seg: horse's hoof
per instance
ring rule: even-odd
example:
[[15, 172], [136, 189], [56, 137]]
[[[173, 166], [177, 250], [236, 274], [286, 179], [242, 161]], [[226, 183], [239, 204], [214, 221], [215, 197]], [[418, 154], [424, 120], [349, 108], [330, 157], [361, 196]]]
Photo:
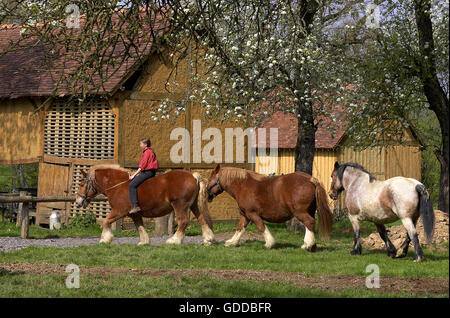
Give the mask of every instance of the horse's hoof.
[[395, 257], [396, 258], [403, 258], [408, 254], [401, 251], [398, 251]]
[[137, 246], [147, 245], [151, 245], [150, 244], [149, 242], [138, 242]]
[[423, 262], [423, 258], [424, 257], [420, 256], [416, 258], [415, 257], [414, 262]]
[[230, 247], [234, 246], [233, 247], [237, 246], [237, 244], [231, 241], [226, 241], [224, 244], [225, 247]]
[[351, 250], [350, 253], [352, 255], [361, 255], [361, 251], [357, 250]]
[[181, 241], [177, 241], [168, 239], [165, 243], [167, 244], [176, 245], [181, 245], [182, 243]]
[[273, 246], [274, 248], [275, 242], [268, 242], [270, 243], [266, 243], [265, 246], [266, 248], [271, 249]]
[[210, 241], [207, 241], [203, 242], [203, 245], [206, 246], [211, 246], [212, 244], [212, 242]]
[[391, 258], [396, 258], [397, 252], [398, 251], [394, 249], [392, 250], [388, 250], [387, 252], [387, 256]]
[[315, 252], [317, 248], [317, 245], [315, 244], [311, 246], [306, 246], [308, 245], [304, 244], [300, 247], [303, 249], [309, 252]]

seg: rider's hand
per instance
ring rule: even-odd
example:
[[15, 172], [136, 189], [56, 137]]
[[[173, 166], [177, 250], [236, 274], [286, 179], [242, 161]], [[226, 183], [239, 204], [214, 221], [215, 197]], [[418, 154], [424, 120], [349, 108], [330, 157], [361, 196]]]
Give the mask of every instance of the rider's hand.
[[130, 175], [129, 177], [129, 181], [130, 180], [134, 179], [135, 175]]

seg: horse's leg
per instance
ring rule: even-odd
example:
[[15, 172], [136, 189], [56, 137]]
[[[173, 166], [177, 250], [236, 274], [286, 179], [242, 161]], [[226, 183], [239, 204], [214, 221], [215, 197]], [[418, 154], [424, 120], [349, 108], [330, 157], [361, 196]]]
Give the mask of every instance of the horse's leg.
[[409, 237], [412, 241], [414, 245], [415, 253], [414, 262], [419, 262], [423, 261], [423, 251], [419, 242], [418, 235], [414, 223], [410, 217], [406, 217], [401, 219], [403, 225], [406, 229], [408, 233]]
[[315, 220], [309, 213], [305, 212], [297, 212], [293, 214], [304, 224], [305, 228], [304, 244], [301, 247], [301, 248], [311, 252], [315, 252], [317, 247], [315, 240], [314, 230], [315, 226]]
[[132, 218], [135, 225], [139, 233], [140, 239], [140, 240], [137, 245], [139, 246], [140, 245], [150, 244], [150, 240], [147, 232], [145, 229], [143, 222], [142, 216], [140, 214], [136, 213], [132, 214], [131, 213], [131, 218]]
[[118, 215], [115, 210], [111, 210], [108, 214], [104, 221], [102, 226], [103, 228], [100, 241], [99, 243], [111, 243], [112, 240], [114, 236], [112, 233], [111, 228], [111, 224], [113, 223], [124, 216], [125, 215]]
[[266, 244], [264, 245], [268, 248], [272, 248], [275, 244], [275, 240], [268, 228], [264, 223], [260, 216], [255, 212], [253, 212], [248, 214], [250, 220], [254, 222], [260, 232], [263, 232], [264, 237]]
[[385, 226], [381, 224], [376, 224], [377, 230], [380, 236], [385, 243], [388, 257], [394, 258], [395, 256], [396, 258], [397, 251], [395, 247], [390, 240], [387, 234], [387, 232]]
[[191, 210], [197, 219], [200, 224], [202, 228], [203, 245], [207, 246], [211, 245], [214, 241], [214, 234], [209, 226], [205, 220], [198, 207], [195, 203], [194, 205], [191, 206]]
[[408, 233], [406, 233], [406, 237], [402, 244], [401, 245], [397, 252], [396, 258], [402, 258], [406, 256], [408, 252], [410, 241], [411, 243], [411, 240]]
[[[397, 253], [397, 258], [402, 258], [406, 256], [408, 252], [410, 241], [411, 243], [411, 239], [408, 232], [406, 233], [406, 237], [404, 241], [399, 249]], [[413, 217], [413, 219], [412, 219], [414, 227], [415, 227], [419, 216], [417, 213], [417, 216]]]
[[242, 215], [237, 227], [236, 231], [232, 238], [226, 241], [224, 245], [227, 246], [237, 246], [239, 243], [240, 239], [242, 235], [245, 231], [246, 226], [248, 225], [250, 220], [246, 217], [247, 216]]
[[189, 217], [189, 208], [187, 204], [185, 202], [181, 203], [174, 202], [172, 205], [174, 209], [176, 218], [177, 218], [178, 226], [177, 230], [174, 235], [167, 240], [166, 239], [166, 244], [175, 244], [179, 245], [183, 242], [185, 234], [185, 230], [189, 222], [188, 215]]
[[353, 248], [350, 253], [352, 255], [357, 255], [357, 254], [361, 255], [362, 251], [362, 249], [360, 237], [360, 223], [357, 215], [354, 215], [348, 214], [350, 222], [351, 222], [353, 228], [354, 240], [354, 244]]

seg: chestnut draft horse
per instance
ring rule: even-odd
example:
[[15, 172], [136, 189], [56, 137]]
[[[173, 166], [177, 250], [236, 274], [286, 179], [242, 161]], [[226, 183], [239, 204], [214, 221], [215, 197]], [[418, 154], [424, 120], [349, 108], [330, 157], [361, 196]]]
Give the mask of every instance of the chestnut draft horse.
[[306, 231], [302, 248], [312, 252], [316, 250], [316, 246], [314, 234], [315, 220], [315, 214], [316, 208], [319, 216], [319, 233], [325, 238], [329, 238], [331, 230], [333, 217], [327, 201], [327, 193], [317, 179], [308, 174], [301, 172], [297, 172], [275, 177], [268, 177], [255, 172], [238, 168], [222, 167], [218, 164], [209, 177], [207, 190], [208, 194], [208, 201], [212, 201], [216, 196], [225, 191], [235, 199], [242, 215], [236, 231], [233, 237], [225, 242], [225, 246], [237, 246], [242, 235], [249, 222], [253, 221], [259, 230], [264, 233], [267, 248], [272, 248], [276, 242], [262, 220], [274, 223], [282, 223], [295, 216], [305, 225]]
[[[211, 218], [208, 211], [206, 189], [206, 181], [197, 173], [193, 173], [183, 170], [174, 170], [146, 180], [138, 187], [138, 196], [141, 212], [130, 215], [136, 225], [140, 238], [138, 245], [149, 244], [149, 237], [143, 225], [142, 217], [158, 217], [166, 215], [174, 210], [178, 224], [178, 228], [175, 234], [165, 242], [169, 244], [181, 244], [184, 238], [184, 232], [189, 220], [189, 208], [193, 213], [202, 227], [204, 245], [210, 245], [214, 239]], [[122, 168], [118, 165], [95, 165], [88, 171], [81, 170], [82, 177], [76, 198], [76, 204], [80, 207], [85, 207], [89, 204], [91, 199], [100, 193], [104, 194], [108, 199], [111, 209], [104, 221], [100, 243], [111, 243], [113, 236], [111, 229], [112, 223], [126, 216], [132, 207], [129, 196], [129, 170]]]

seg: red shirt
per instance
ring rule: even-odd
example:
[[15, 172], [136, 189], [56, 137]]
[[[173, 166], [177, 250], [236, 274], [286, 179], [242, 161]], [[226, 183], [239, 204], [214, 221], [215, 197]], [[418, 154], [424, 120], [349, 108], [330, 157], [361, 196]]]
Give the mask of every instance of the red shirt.
[[143, 151], [142, 157], [141, 158], [139, 162], [139, 168], [141, 168], [141, 170], [148, 170], [152, 169], [156, 171], [158, 171], [158, 162], [155, 154], [151, 148], [146, 147]]

